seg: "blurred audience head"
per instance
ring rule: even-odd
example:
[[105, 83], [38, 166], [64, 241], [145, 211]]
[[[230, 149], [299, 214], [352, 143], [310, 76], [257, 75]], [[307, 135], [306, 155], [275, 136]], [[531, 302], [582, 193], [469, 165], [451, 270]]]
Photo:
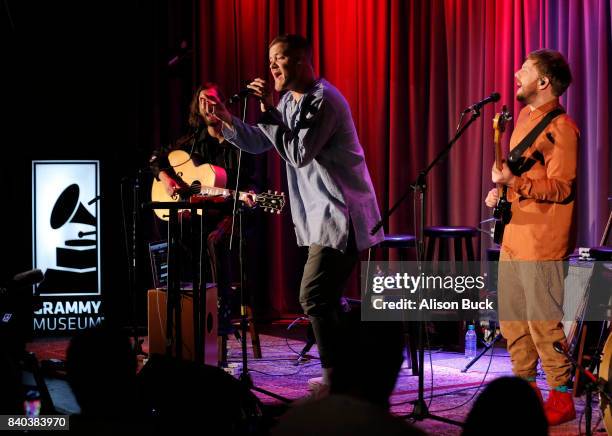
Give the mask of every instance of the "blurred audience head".
[[548, 432], [548, 426], [543, 407], [535, 391], [527, 381], [517, 377], [501, 377], [491, 382], [478, 397], [464, 424], [462, 436], [489, 435], [503, 429], [504, 434], [527, 434], [535, 436], [539, 435], [546, 436]]
[[359, 322], [357, 326], [346, 330], [341, 339], [342, 350], [339, 354], [342, 358], [333, 369], [331, 380], [331, 393], [350, 395], [385, 408], [389, 408], [389, 399], [394, 389], [403, 361], [404, 335], [401, 323], [387, 322]]
[[0, 414], [13, 415], [20, 415], [24, 413], [24, 405], [23, 407], [24, 395], [21, 371], [17, 361], [12, 354], [0, 350]]
[[137, 361], [129, 337], [117, 330], [105, 327], [92, 329], [81, 332], [72, 338], [67, 353], [66, 365], [68, 380], [81, 409], [82, 414], [93, 416], [114, 415], [119, 416], [127, 414], [134, 405], [134, 399], [136, 391], [136, 375]]

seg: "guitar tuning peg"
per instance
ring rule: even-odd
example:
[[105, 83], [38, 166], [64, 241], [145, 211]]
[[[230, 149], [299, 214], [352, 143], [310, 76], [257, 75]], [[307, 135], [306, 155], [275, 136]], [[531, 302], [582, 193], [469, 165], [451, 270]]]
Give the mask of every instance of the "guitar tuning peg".
[[267, 190], [267, 193], [270, 194], [271, 192], [271, 190]]
[[279, 216], [281, 211], [279, 210], [278, 210], [276, 212]]
[[266, 206], [264, 209], [264, 212], [267, 212], [268, 210], [268, 209]]
[[278, 195], [278, 191], [274, 191], [274, 194], [277, 195]]

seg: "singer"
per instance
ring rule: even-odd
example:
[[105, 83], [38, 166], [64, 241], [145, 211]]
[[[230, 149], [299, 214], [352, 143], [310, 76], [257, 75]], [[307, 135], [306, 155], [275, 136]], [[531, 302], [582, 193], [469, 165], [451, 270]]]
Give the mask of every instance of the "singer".
[[[508, 185], [508, 199], [511, 203], [512, 219], [505, 229], [500, 256], [498, 293], [501, 331], [506, 340], [515, 374], [528, 380], [542, 397], [535, 382], [537, 363], [540, 358], [551, 390], [545, 406], [546, 415], [550, 425], [557, 425], [575, 419], [575, 411], [571, 393], [567, 392], [567, 384], [570, 378], [570, 364], [566, 357], [556, 352], [553, 347], [554, 342], [567, 342], [562, 325], [565, 269], [562, 260], [574, 251], [576, 234], [575, 183], [576, 179], [579, 133], [575, 123], [564, 111], [558, 100], [570, 85], [572, 77], [568, 64], [560, 52], [544, 49], [530, 53], [515, 77], [518, 88], [516, 98], [527, 105], [521, 111], [510, 141], [509, 165], [505, 163], [501, 172], [493, 165], [492, 182]], [[484, 202], [491, 208], [497, 203], [497, 189], [492, 189]]]
[[297, 35], [284, 35], [276, 38], [269, 44], [269, 66], [276, 92], [286, 91], [275, 108], [266, 81], [260, 78], [253, 80], [248, 87], [260, 99], [262, 116], [257, 126], [249, 126], [230, 114], [218, 98], [209, 97], [216, 106], [215, 115], [223, 121], [222, 133], [228, 141], [248, 152], [261, 153], [274, 148], [285, 161], [292, 214], [298, 245], [308, 247], [308, 256], [301, 281], [300, 302], [305, 313], [309, 316], [318, 346], [323, 372], [322, 378], [309, 381], [315, 397], [324, 396], [329, 390], [330, 376], [340, 357], [338, 351], [341, 347], [341, 325], [339, 321], [340, 299], [343, 288], [358, 259], [358, 253], [382, 241], [384, 237], [382, 230], [371, 236], [369, 231], [381, 218], [370, 176], [347, 102], [338, 90], [323, 78], [316, 78], [312, 64], [312, 49], [307, 39]]
[[[222, 92], [217, 84], [209, 82], [200, 86], [194, 94], [190, 106], [189, 125], [191, 133], [179, 139], [169, 147], [161, 147], [154, 152], [149, 161], [150, 168], [154, 176], [163, 183], [168, 195], [183, 194], [187, 185], [176, 173], [168, 161], [168, 155], [171, 151], [180, 149], [187, 151], [196, 166], [207, 163], [223, 168], [227, 174], [227, 188], [235, 189], [238, 166], [238, 151], [226, 141], [221, 131], [222, 126], [218, 119], [206, 112], [207, 96], [214, 96], [222, 100]], [[230, 254], [227, 249], [232, 220], [231, 212], [211, 211], [207, 212], [206, 227], [208, 254], [213, 279], [217, 283], [219, 302], [218, 334], [221, 338], [232, 332], [230, 294], [232, 272]], [[252, 160], [243, 155], [242, 160], [239, 190], [256, 190], [252, 171], [253, 165]], [[181, 264], [181, 281], [189, 282], [195, 271], [190, 271], [191, 259], [191, 250], [187, 249], [190, 245], [189, 232], [180, 235], [185, 248], [181, 255], [184, 260]], [[178, 215], [181, 222], [190, 218], [188, 210]], [[222, 364], [227, 356], [221, 356]], [[188, 225], [180, 228], [189, 229]]]

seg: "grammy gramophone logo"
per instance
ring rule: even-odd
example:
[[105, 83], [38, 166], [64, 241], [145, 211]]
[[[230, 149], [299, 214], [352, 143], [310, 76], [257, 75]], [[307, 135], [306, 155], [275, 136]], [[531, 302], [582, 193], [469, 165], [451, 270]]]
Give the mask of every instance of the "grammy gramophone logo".
[[100, 271], [99, 222], [98, 161], [59, 162], [53, 161], [35, 161], [33, 165], [33, 206], [34, 259], [35, 267], [45, 270], [45, 280], [38, 285], [38, 291], [43, 295], [96, 295], [100, 293]]

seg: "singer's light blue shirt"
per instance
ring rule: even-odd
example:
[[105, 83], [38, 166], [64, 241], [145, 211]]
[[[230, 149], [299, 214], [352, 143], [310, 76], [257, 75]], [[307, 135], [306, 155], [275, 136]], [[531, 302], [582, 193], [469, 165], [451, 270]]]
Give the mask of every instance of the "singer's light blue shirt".
[[382, 229], [372, 236], [369, 231], [381, 218], [369, 172], [365, 162], [364, 153], [358, 138], [348, 103], [338, 90], [324, 79], [319, 79], [299, 101], [295, 101], [291, 93], [287, 92], [276, 107], [266, 112], [256, 126], [250, 126], [234, 116], [232, 129], [222, 128], [225, 139], [248, 153], [262, 153], [274, 147], [286, 163], [290, 204], [298, 245], [305, 246], [316, 244], [346, 251], [350, 221], [354, 227], [357, 250], [363, 250], [383, 240], [384, 236]]

